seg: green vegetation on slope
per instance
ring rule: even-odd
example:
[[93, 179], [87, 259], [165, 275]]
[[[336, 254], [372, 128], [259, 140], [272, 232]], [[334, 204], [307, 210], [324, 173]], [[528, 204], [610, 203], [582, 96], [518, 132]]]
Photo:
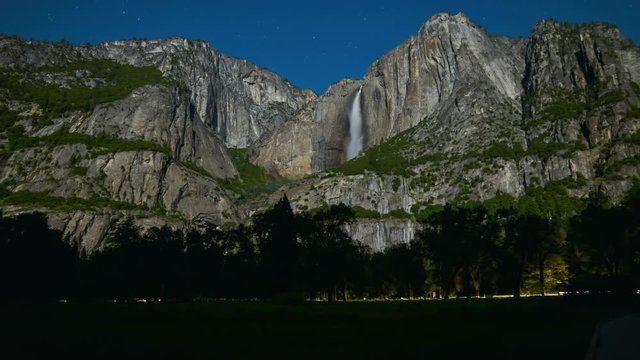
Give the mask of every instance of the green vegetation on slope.
[[526, 152], [527, 155], [536, 155], [543, 159], [547, 159], [561, 151], [566, 150], [570, 150], [571, 146], [567, 144], [558, 142], [546, 142], [540, 138], [534, 138], [530, 143], [528, 148]]
[[525, 156], [537, 156], [545, 161], [552, 156], [562, 152], [565, 157], [570, 156], [575, 150], [587, 150], [586, 146], [579, 140], [574, 143], [548, 142], [539, 137], [531, 140], [526, 152], [520, 144], [511, 145], [503, 142], [494, 142], [484, 151], [477, 156], [482, 160], [487, 160], [497, 158], [501, 158], [507, 160], [519, 161]]
[[[631, 143], [632, 144], [640, 145], [640, 129], [632, 134], [630, 134], [621, 139], [617, 140], [617, 142]], [[640, 118], [640, 115], [637, 117]]]
[[[590, 85], [583, 89], [567, 89], [558, 87], [548, 90], [548, 94], [551, 98], [550, 102], [544, 106], [537, 119], [530, 119], [525, 123], [524, 128], [529, 129], [551, 121], [559, 121], [576, 119], [580, 119], [584, 114], [609, 107], [625, 100], [627, 95], [621, 90], [608, 90], [606, 83], [596, 80], [595, 84]], [[525, 106], [531, 106], [532, 97], [530, 94], [525, 96]]]
[[382, 215], [378, 212], [379, 211], [366, 209], [360, 206], [355, 206], [351, 208], [356, 218], [373, 219], [380, 219]]
[[4, 206], [9, 205], [16, 205], [26, 207], [42, 207], [60, 211], [77, 210], [88, 210], [107, 207], [119, 210], [132, 210], [137, 209], [144, 210], [148, 210], [147, 206], [136, 205], [129, 203], [117, 201], [108, 198], [94, 197], [87, 199], [76, 197], [61, 197], [49, 195], [47, 191], [41, 192], [19, 191], [7, 195], [0, 199], [0, 205]]
[[383, 214], [382, 217], [385, 218], [393, 218], [398, 219], [413, 220], [413, 218], [412, 214], [406, 212], [405, 210], [401, 209], [393, 209], [395, 210], [390, 210], [387, 214]]
[[100, 149], [98, 153], [108, 153], [130, 151], [148, 151], [161, 152], [170, 156], [170, 150], [166, 147], [154, 142], [138, 139], [125, 139], [107, 136], [103, 135], [95, 136], [79, 133], [71, 133], [63, 130], [44, 137], [31, 137], [26, 135], [22, 126], [17, 125], [7, 129], [8, 146], [6, 150], [10, 152], [26, 148], [37, 146], [44, 146], [53, 147], [72, 144], [83, 144], [92, 149]]
[[[347, 176], [361, 174], [367, 171], [373, 172], [380, 175], [385, 174], [408, 177], [417, 175], [410, 167], [428, 163], [439, 163], [445, 161], [457, 161], [474, 158], [481, 161], [487, 161], [492, 159], [501, 158], [506, 160], [519, 161], [525, 156], [537, 156], [544, 160], [561, 152], [566, 156], [570, 155], [576, 150], [583, 150], [587, 147], [579, 141], [573, 144], [569, 144], [557, 142], [547, 142], [540, 138], [533, 139], [525, 152], [520, 144], [510, 144], [496, 141], [491, 143], [483, 152], [470, 152], [460, 156], [453, 155], [449, 156], [443, 153], [426, 154], [409, 160], [404, 154], [410, 150], [415, 144], [406, 140], [399, 134], [387, 142], [370, 148], [356, 158], [345, 163], [332, 171], [336, 173], [340, 173]], [[415, 187], [420, 183], [430, 183], [420, 178], [412, 183]], [[475, 166], [478, 162], [472, 162], [467, 166]], [[627, 141], [635, 141], [633, 137]]]
[[334, 172], [346, 175], [351, 175], [362, 174], [365, 170], [374, 172], [378, 174], [388, 174], [404, 176], [412, 175], [413, 173], [410, 168], [411, 164], [409, 160], [403, 155], [403, 151], [407, 151], [412, 143], [405, 139], [407, 132], [405, 132], [395, 136], [384, 143], [371, 147], [357, 157], [343, 164], [334, 170]]
[[[390, 211], [386, 214], [382, 214], [375, 210], [367, 209], [357, 205], [349, 208], [353, 211], [355, 218], [360, 219], [371, 219], [375, 220], [380, 219], [396, 219], [413, 220], [414, 218], [412, 214], [408, 213], [402, 209], [395, 209]], [[322, 205], [322, 206], [308, 210], [308, 213], [313, 214], [323, 211], [325, 211], [331, 207], [326, 203]]]
[[176, 161], [176, 163], [201, 175], [214, 179], [214, 177], [206, 170], [202, 167], [193, 162], [189, 161]]
[[486, 159], [503, 158], [501, 159], [519, 161], [525, 154], [525, 152], [520, 144], [516, 144], [512, 146], [506, 143], [500, 142], [494, 142], [481, 154], [481, 158]]
[[[468, 159], [477, 159], [465, 165], [470, 168], [478, 165], [478, 161], [489, 161], [493, 159], [501, 158], [506, 160], [519, 161], [526, 156], [537, 156], [544, 161], [554, 155], [561, 153], [566, 157], [571, 155], [575, 150], [585, 150], [586, 146], [580, 141], [570, 144], [558, 142], [548, 142], [540, 137], [533, 139], [525, 151], [519, 143], [511, 144], [506, 142], [494, 141], [484, 150], [479, 152], [473, 151], [461, 155], [440, 153], [429, 153], [415, 157], [415, 152], [425, 147], [413, 141], [409, 130], [395, 136], [383, 143], [367, 149], [357, 157], [345, 163], [333, 170], [334, 173], [339, 173], [347, 176], [363, 174], [366, 170], [380, 175], [386, 174], [407, 177], [413, 177], [417, 175], [411, 167], [429, 163], [453, 162]], [[411, 186], [427, 185], [431, 182], [423, 176], [414, 179]], [[635, 141], [635, 138], [631, 137], [626, 141]]]
[[587, 109], [587, 104], [585, 100], [585, 96], [584, 91], [574, 91], [561, 88], [551, 90], [551, 95], [553, 99], [544, 109], [541, 115], [541, 118], [547, 120], [554, 120], [575, 119], [580, 117]]
[[3, 132], [14, 125], [17, 120], [18, 122], [19, 118], [18, 113], [14, 111], [9, 110], [1, 106], [0, 107], [0, 132]]
[[279, 176], [269, 173], [263, 168], [253, 164], [249, 161], [247, 149], [229, 148], [228, 151], [239, 174], [236, 178], [223, 181], [222, 185], [244, 197], [261, 193], [268, 193], [276, 190], [289, 181]]
[[621, 175], [616, 174], [626, 166], [631, 166], [635, 167], [640, 166], [640, 155], [635, 155], [611, 163], [609, 164], [605, 164], [597, 169], [598, 173], [611, 179], [619, 177]]
[[84, 144], [90, 148], [102, 149], [101, 153], [106, 153], [130, 151], [146, 151], [161, 152], [170, 155], [170, 149], [157, 143], [140, 139], [127, 139], [111, 137], [102, 135], [100, 136], [94, 136], [78, 133], [58, 132], [40, 139], [48, 146], [52, 147], [69, 144]]
[[[585, 177], [579, 174], [576, 179], [566, 178], [562, 180], [549, 182], [542, 186], [531, 184], [524, 195], [518, 198], [505, 193], [498, 192], [494, 197], [483, 201], [467, 200], [460, 197], [452, 202], [454, 206], [467, 208], [484, 207], [493, 215], [502, 210], [513, 209], [520, 213], [538, 216], [551, 217], [561, 220], [565, 220], [579, 213], [584, 207], [585, 203], [584, 199], [577, 198], [570, 195], [567, 190], [579, 188], [587, 184]], [[411, 209], [412, 214], [418, 222], [426, 222], [431, 214], [442, 211], [444, 205], [434, 205], [423, 203], [417, 203]]]
[[[556, 219], [565, 220], [579, 213], [584, 207], [584, 200], [579, 198], [573, 197], [568, 194], [566, 190], [586, 185], [585, 177], [580, 176], [575, 180], [569, 178], [562, 180], [549, 182], [543, 186], [530, 186], [522, 197], [516, 198], [508, 194], [503, 193], [499, 193], [494, 197], [483, 202], [473, 201], [458, 202], [453, 204], [463, 207], [476, 207], [481, 206], [486, 208], [492, 214], [496, 214], [499, 210], [512, 209], [517, 210], [519, 213], [524, 214], [547, 217], [552, 217]], [[417, 214], [416, 217], [423, 219], [427, 217], [428, 214]], [[429, 208], [426, 212], [432, 212]]]
[[[43, 111], [44, 120], [54, 118], [67, 112], [76, 110], [91, 111], [96, 105], [115, 101], [126, 97], [135, 89], [146, 85], [166, 83], [160, 71], [152, 66], [138, 67], [119, 63], [112, 60], [100, 59], [91, 59], [63, 65], [42, 67], [19, 71], [0, 69], [0, 89], [6, 89], [10, 99], [37, 103]], [[70, 87], [66, 88], [55, 85], [48, 85], [36, 80], [36, 75], [54, 73], [74, 77], [76, 72], [88, 73], [91, 78], [98, 79], [105, 82], [93, 88], [72, 83]]]
[[566, 190], [567, 184], [561, 181], [557, 182], [551, 182], [542, 187], [538, 186], [529, 188], [524, 196], [517, 199], [517, 208], [521, 213], [565, 220], [579, 213], [584, 208], [584, 200], [569, 195]]

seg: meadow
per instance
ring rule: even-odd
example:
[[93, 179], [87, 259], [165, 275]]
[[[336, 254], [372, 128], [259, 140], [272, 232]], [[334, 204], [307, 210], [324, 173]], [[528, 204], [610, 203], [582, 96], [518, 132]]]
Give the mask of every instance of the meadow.
[[302, 303], [296, 304], [220, 301], [184, 303], [40, 303], [2, 304], [4, 351], [17, 354], [17, 358], [47, 357], [78, 358], [298, 358], [305, 359], [328, 358], [499, 358], [549, 358], [584, 359], [595, 329], [599, 323], [625, 314], [640, 311], [638, 299], [577, 298], [569, 297], [400, 301], [358, 301], [342, 303]]

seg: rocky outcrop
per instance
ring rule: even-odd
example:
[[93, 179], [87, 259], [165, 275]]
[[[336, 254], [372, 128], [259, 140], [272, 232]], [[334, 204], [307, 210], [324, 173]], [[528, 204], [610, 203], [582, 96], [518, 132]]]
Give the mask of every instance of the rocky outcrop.
[[[292, 204], [299, 210], [313, 209], [326, 205], [337, 205], [341, 203], [352, 207], [356, 206], [382, 214], [386, 214], [393, 210], [401, 210], [409, 213], [412, 206], [417, 202], [418, 194], [410, 186], [404, 177], [388, 175], [379, 176], [371, 173], [349, 177], [345, 177], [328, 174], [320, 178], [310, 178], [288, 188], [286, 193]], [[273, 202], [282, 194], [274, 194]]]
[[[112, 59], [129, 65], [158, 67], [172, 83], [147, 86], [136, 90], [128, 98], [96, 107], [91, 113], [73, 112], [43, 128], [30, 127], [29, 119], [39, 113], [36, 105], [4, 101], [25, 116], [23, 123], [30, 135], [45, 136], [62, 129], [83, 134], [142, 140], [162, 145], [162, 149], [100, 152], [86, 144], [67, 144], [44, 151], [38, 148], [23, 149], [1, 159], [0, 180], [11, 182], [11, 190], [49, 191], [51, 195], [87, 199], [98, 197], [145, 208], [123, 211], [127, 214], [142, 212], [150, 224], [174, 215], [181, 220], [166, 220], [177, 226], [203, 222], [240, 221], [262, 203], [262, 199], [246, 201], [239, 211], [233, 194], [219, 185], [238, 174], [225, 147], [249, 147], [249, 160], [263, 168], [296, 181], [283, 189], [298, 212], [340, 202], [359, 208], [361, 218], [348, 229], [353, 237], [379, 251], [392, 243], [409, 241], [416, 231], [415, 214], [428, 206], [455, 201], [486, 200], [503, 193], [518, 197], [545, 185], [565, 186], [570, 196], [582, 197], [595, 189], [603, 189], [618, 200], [639, 175], [640, 83], [640, 50], [624, 37], [617, 28], [606, 24], [570, 25], [547, 21], [539, 23], [528, 40], [492, 36], [461, 15], [438, 14], [432, 17], [417, 34], [372, 64], [362, 80], [342, 80], [321, 96], [297, 89], [276, 75], [240, 59], [223, 56], [204, 42], [176, 40], [113, 42], [91, 47], [30, 43], [0, 37], [0, 68], [19, 69], [28, 65], [52, 65], [93, 58]], [[60, 228], [77, 237], [101, 237], [120, 212], [109, 210], [86, 209], [56, 214]], [[349, 131], [349, 112], [359, 88], [364, 130], [364, 153], [345, 165]], [[85, 73], [67, 74], [43, 73], [37, 80], [58, 86], [100, 87], [103, 80]], [[267, 205], [282, 196], [280, 191], [270, 195]], [[90, 248], [100, 241], [82, 240]], [[152, 214], [152, 209], [162, 209], [163, 215]]]
[[[17, 151], [4, 159], [0, 167], [0, 181], [10, 184], [11, 191], [27, 191], [56, 198], [81, 199], [63, 211], [59, 208], [42, 208], [51, 214], [52, 223], [81, 244], [86, 251], [93, 251], [116, 220], [125, 216], [154, 220], [158, 224], [165, 222], [187, 225], [220, 224], [229, 221], [241, 221], [234, 199], [235, 195], [222, 188], [218, 179], [230, 178], [238, 175], [225, 146], [246, 147], [285, 120], [315, 97], [312, 92], [299, 90], [277, 75], [243, 60], [222, 55], [205, 42], [174, 39], [151, 41], [116, 41], [94, 46], [72, 46], [60, 43], [28, 42], [3, 36], [0, 40], [0, 68], [19, 72], [27, 68], [49, 66], [29, 80], [50, 86], [92, 88], [108, 85], [103, 79], [94, 78], [90, 72], [80, 71], [73, 73], [59, 72], [68, 64], [94, 59], [110, 59], [125, 64], [157, 67], [168, 80], [168, 84], [153, 85], [134, 90], [127, 98], [98, 106], [89, 113], [73, 112], [52, 120], [53, 124], [44, 127], [32, 126], [31, 118], [39, 114], [38, 107], [7, 99], [9, 108], [23, 112], [25, 120], [21, 122], [29, 136], [46, 137], [62, 132], [86, 134], [97, 138], [122, 139], [158, 144], [151, 150], [127, 150], [127, 146], [104, 149], [98, 144], [45, 145]], [[123, 204], [140, 208], [120, 211], [114, 210]]]
[[[606, 24], [569, 25], [548, 21], [538, 23], [530, 39], [512, 39], [490, 36], [462, 15], [439, 14], [431, 18], [416, 35], [390, 52], [372, 65], [362, 82], [350, 88], [351, 94], [362, 84], [362, 113], [365, 124], [365, 146], [370, 148], [376, 144], [385, 143], [374, 155], [353, 161], [384, 162], [388, 153], [398, 153], [407, 165], [401, 176], [392, 170], [363, 165], [371, 171], [347, 176], [338, 171], [310, 178], [291, 187], [287, 193], [293, 204], [300, 210], [341, 202], [379, 213], [383, 217], [396, 211], [412, 213], [427, 205], [469, 200], [487, 200], [502, 192], [517, 197], [524, 195], [528, 189], [554, 182], [568, 182], [573, 184], [568, 190], [569, 195], [581, 197], [598, 188], [606, 191], [618, 200], [638, 175], [637, 155], [640, 147], [631, 137], [640, 127], [638, 72], [640, 51], [614, 27]], [[319, 166], [291, 172], [288, 161], [273, 161], [272, 155], [279, 146], [290, 159], [303, 152], [306, 159], [319, 157], [307, 144], [301, 152], [295, 133], [285, 132], [294, 127], [293, 122], [289, 126], [277, 129], [267, 139], [287, 139], [286, 143], [274, 141], [256, 148], [256, 161], [286, 176], [299, 177], [320, 170], [331, 169], [346, 159], [335, 162], [319, 162]], [[316, 128], [336, 121], [335, 112], [308, 122], [300, 133], [308, 132], [312, 139], [321, 139]], [[398, 220], [382, 218], [375, 224], [385, 224]], [[393, 138], [393, 145], [384, 142]]]
[[[208, 204], [207, 197], [212, 195], [206, 191], [198, 191], [198, 187], [206, 189], [212, 184], [193, 185], [202, 180], [183, 169], [182, 182], [176, 175], [176, 169], [169, 170], [165, 177], [169, 181], [178, 180], [176, 186], [182, 186], [182, 190], [167, 188], [146, 182], [150, 174], [137, 161], [131, 161], [127, 170], [139, 173], [133, 176], [119, 178], [109, 177], [98, 169], [87, 169], [87, 175], [73, 174], [66, 161], [76, 155], [86, 153], [86, 149], [81, 146], [56, 148], [48, 157], [52, 167], [25, 170], [23, 164], [42, 164], [46, 162], [35, 159], [33, 151], [15, 154], [9, 161], [8, 167], [18, 169], [21, 174], [2, 172], [3, 182], [23, 182], [14, 190], [38, 192], [38, 197], [33, 199], [33, 203], [15, 206], [3, 206], [3, 213], [7, 215], [28, 211], [40, 211], [48, 214], [50, 226], [60, 230], [68, 240], [78, 245], [81, 251], [89, 253], [99, 248], [104, 238], [126, 217], [133, 217], [137, 226], [143, 229], [168, 225], [175, 229], [206, 224], [238, 219], [230, 202], [218, 198]], [[129, 210], [118, 210], [123, 205], [128, 205], [137, 198], [145, 198], [146, 202], [141, 201], [142, 206], [126, 206]], [[130, 160], [146, 155], [136, 153], [132, 154], [118, 153], [120, 160], [129, 156]], [[103, 159], [97, 159], [93, 162], [84, 159], [80, 164], [89, 166], [107, 162]], [[44, 196], [49, 197], [49, 202], [53, 207], [38, 205]], [[168, 212], [163, 209], [163, 203], [167, 203]], [[81, 204], [75, 197], [85, 200]], [[203, 212], [194, 213], [195, 208]], [[120, 167], [121, 171], [126, 171], [125, 167]], [[152, 201], [156, 196], [159, 201]]]
[[[638, 50], [614, 27], [602, 24], [590, 26], [564, 25], [548, 21], [541, 22], [528, 40], [490, 36], [463, 15], [438, 14], [430, 19], [416, 35], [373, 64], [362, 82], [350, 87], [351, 97], [359, 84], [363, 86], [362, 109], [365, 126], [365, 146], [372, 146], [419, 124], [409, 141], [424, 144], [422, 150], [462, 155], [482, 149], [497, 141], [526, 148], [532, 140], [542, 136], [546, 142], [574, 143], [580, 141], [592, 146], [604, 144], [637, 131], [637, 121], [619, 121], [629, 118], [626, 114], [638, 106], [638, 91], [634, 89], [638, 76]], [[334, 167], [345, 160], [338, 150], [341, 141], [329, 141], [322, 130], [329, 123], [337, 130], [345, 125], [344, 105], [338, 102], [339, 111], [322, 112], [311, 106], [297, 118], [298, 122], [289, 123], [277, 129], [255, 149], [257, 163], [287, 176], [298, 177]], [[576, 102], [585, 109], [574, 119], [554, 119], [576, 121], [549, 121], [545, 108], [555, 101]], [[314, 166], [298, 166], [297, 159], [311, 160]], [[332, 88], [317, 103], [330, 99], [337, 89]], [[568, 96], [583, 90], [578, 100], [557, 97]], [[318, 147], [308, 146], [313, 142], [327, 145]], [[587, 97], [603, 98], [600, 103]], [[348, 139], [342, 133], [343, 145]], [[599, 93], [585, 93], [595, 89]], [[611, 105], [601, 102], [614, 101]]]
[[443, 123], [453, 123], [468, 122], [470, 117], [489, 110], [494, 106], [503, 104], [518, 109], [520, 101], [522, 73], [524, 69], [523, 53], [525, 41], [490, 36], [463, 15], [438, 14], [432, 17], [420, 30], [417, 35], [394, 49], [372, 65], [365, 76], [363, 92], [363, 116], [367, 125], [368, 145], [376, 144], [416, 125], [426, 119]]
[[527, 67], [523, 81], [527, 99], [524, 105], [525, 119], [533, 122], [531, 137], [543, 136], [550, 140], [560, 142], [583, 141], [591, 147], [608, 144], [612, 141], [634, 133], [638, 128], [637, 115], [631, 115], [631, 111], [640, 105], [640, 92], [637, 85], [640, 81], [640, 52], [616, 27], [606, 24], [598, 24], [587, 26], [574, 25], [543, 21], [535, 27], [526, 52]]
[[[126, 99], [97, 106], [91, 114], [76, 113], [55, 120], [54, 124], [34, 130], [33, 136], [44, 138], [65, 129], [71, 133], [80, 133], [92, 136], [79, 143], [59, 146], [47, 144], [13, 152], [0, 168], [0, 181], [16, 184], [13, 191], [48, 192], [49, 196], [88, 199], [100, 198], [144, 207], [152, 211], [176, 215], [187, 223], [221, 223], [240, 220], [232, 198], [215, 178], [235, 177], [237, 173], [224, 145], [213, 131], [205, 127], [191, 107], [189, 97], [174, 86], [148, 86], [136, 90]], [[102, 147], [100, 139], [142, 140], [167, 150], [128, 149], [131, 143], [116, 144], [107, 148]], [[202, 169], [204, 173], [192, 170], [193, 166]]]
[[389, 219], [385, 220], [361, 220], [347, 227], [347, 231], [352, 238], [357, 241], [368, 246], [372, 251], [377, 252], [383, 251], [387, 247], [402, 243], [409, 243], [414, 237], [417, 231], [417, 225], [413, 222], [404, 220]]
[[[222, 179], [234, 177], [238, 175], [223, 143], [215, 132], [205, 126], [195, 109], [188, 90], [172, 84], [157, 84], [136, 89], [124, 99], [96, 106], [91, 112], [72, 111], [50, 120], [50, 124], [43, 126], [37, 122], [41, 112], [37, 105], [6, 99], [4, 105], [22, 113], [20, 122], [29, 137], [36, 140], [27, 148], [20, 148], [3, 157], [0, 167], [0, 182], [7, 184], [12, 192], [26, 192], [27, 202], [20, 200], [21, 206], [5, 207], [13, 212], [47, 203], [43, 209], [60, 220], [51, 222], [89, 252], [99, 245], [105, 235], [118, 218], [134, 216], [138, 219], [157, 219], [150, 223], [166, 223], [201, 226], [241, 220], [234, 201], [235, 194], [229, 192], [220, 186]], [[93, 79], [89, 73], [76, 71], [76, 76], [44, 71], [30, 81], [63, 87], [94, 88], [100, 79]], [[33, 65], [42, 65], [36, 57], [27, 52], [21, 56], [33, 60]], [[48, 52], [43, 50], [57, 46], [38, 45], [36, 53]], [[60, 58], [55, 61], [86, 59], [85, 55], [74, 58]]]
[[[521, 118], [522, 75], [524, 71], [524, 40], [491, 37], [461, 14], [454, 16], [438, 14], [422, 27], [418, 34], [396, 48], [372, 65], [362, 82], [342, 82], [332, 87], [317, 102], [312, 110], [304, 112], [298, 121], [306, 124], [302, 129], [311, 135], [311, 141], [319, 146], [301, 148], [298, 141], [308, 143], [308, 138], [293, 137], [292, 129], [299, 129], [301, 125], [287, 124], [276, 130], [262, 143], [256, 146], [256, 163], [288, 176], [299, 177], [335, 167], [345, 161], [344, 150], [348, 141], [348, 109], [355, 93], [362, 84], [362, 114], [364, 121], [365, 148], [375, 145], [426, 120], [437, 130], [449, 132], [447, 136], [431, 136], [439, 141], [439, 150], [452, 151], [466, 151], [467, 147], [453, 145], [454, 141], [466, 142], [480, 132], [484, 135], [474, 138], [479, 144], [469, 142], [468, 147], [486, 145], [495, 137], [486, 123], [489, 118], [497, 118], [508, 127]], [[297, 156], [314, 159], [312, 167], [293, 172], [288, 167]], [[341, 139], [326, 135], [328, 126], [340, 135]], [[287, 159], [278, 158], [276, 152], [286, 154]], [[289, 139], [284, 144], [278, 139]]]
[[607, 24], [584, 25], [562, 24], [551, 21], [541, 21], [534, 29], [526, 50], [526, 59], [527, 67], [523, 82], [527, 92], [533, 98], [526, 104], [528, 113], [533, 117], [541, 113], [546, 105], [554, 101], [553, 90], [558, 88], [569, 89], [585, 89], [591, 86], [599, 85], [595, 90], [602, 92], [618, 89], [628, 91], [629, 100], [635, 103], [638, 97], [630, 86], [632, 82], [640, 83], [640, 54], [637, 48], [614, 26]]
[[326, 93], [315, 101], [310, 103], [289, 121], [283, 124], [262, 140], [253, 146], [253, 162], [271, 171], [290, 178], [298, 178], [327, 169], [335, 167], [346, 161], [346, 149], [349, 139], [349, 120], [348, 116], [355, 94], [362, 83], [354, 80], [344, 80], [331, 86]]
[[[126, 99], [99, 106], [87, 117], [81, 117], [74, 121], [65, 123], [72, 132], [78, 132], [96, 136], [106, 136], [130, 139], [142, 139], [166, 146], [177, 160], [192, 162], [216, 177], [225, 178], [236, 176], [237, 174], [224, 145], [214, 133], [203, 124], [197, 113], [193, 112], [188, 95], [174, 87], [148, 86], [135, 91]], [[56, 128], [44, 128], [40, 133], [45, 133]]]
[[217, 133], [228, 147], [246, 147], [266, 133], [289, 118], [296, 111], [315, 98], [315, 94], [308, 90], [300, 90], [279, 76], [246, 61], [221, 54], [205, 42], [180, 39], [116, 41], [104, 43], [97, 46], [75, 46], [37, 42], [25, 42], [18, 39], [5, 37], [0, 39], [0, 68], [22, 68], [30, 66], [56, 65], [93, 58], [110, 59], [137, 66], [154, 66], [161, 70], [167, 78], [176, 80], [188, 89], [191, 104], [203, 122]]
[[[221, 224], [228, 221], [239, 221], [240, 219], [231, 196], [214, 180], [185, 167], [163, 153], [148, 151], [126, 151], [97, 155], [88, 151], [85, 145], [58, 146], [47, 153], [36, 147], [13, 153], [0, 173], [0, 181], [19, 184], [14, 187], [14, 191], [28, 191], [32, 193], [46, 192], [47, 196], [63, 198], [81, 198], [85, 202], [78, 201], [82, 208], [119, 207], [123, 204], [131, 204], [133, 213], [174, 215], [184, 223], [199, 225], [205, 223]], [[74, 209], [74, 201], [70, 201], [69, 208]]]
[[185, 85], [190, 91], [191, 100], [201, 120], [218, 134], [228, 147], [247, 147], [264, 134], [283, 122], [304, 105], [316, 97], [310, 90], [302, 91], [277, 75], [246, 61], [221, 54], [205, 42], [176, 39], [155, 41], [108, 42], [87, 50], [88, 55], [94, 57], [114, 59], [120, 62], [138, 65], [152, 65], [158, 67], [163, 73]]
[[[101, 247], [103, 239], [122, 221], [128, 216], [132, 216], [131, 212], [116, 211], [109, 209], [102, 209], [98, 210], [79, 211], [69, 212], [49, 212], [48, 222], [50, 227], [62, 230], [64, 236], [72, 242], [79, 245], [81, 251], [89, 253]], [[134, 225], [140, 228], [144, 231], [150, 228], [155, 227], [159, 228], [163, 226], [168, 226], [174, 230], [187, 228], [185, 223], [178, 219], [166, 216], [150, 216], [140, 212], [134, 219]], [[40, 209], [44, 211], [49, 211], [46, 209]]]

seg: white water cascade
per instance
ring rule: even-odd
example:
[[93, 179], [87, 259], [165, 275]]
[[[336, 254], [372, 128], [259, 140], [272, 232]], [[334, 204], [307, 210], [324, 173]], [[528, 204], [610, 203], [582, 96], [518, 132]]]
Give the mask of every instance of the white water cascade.
[[361, 151], [363, 147], [362, 121], [360, 100], [361, 96], [362, 87], [360, 87], [352, 104], [351, 109], [349, 115], [350, 135], [350, 139], [347, 150], [347, 159], [349, 160], [357, 156]]

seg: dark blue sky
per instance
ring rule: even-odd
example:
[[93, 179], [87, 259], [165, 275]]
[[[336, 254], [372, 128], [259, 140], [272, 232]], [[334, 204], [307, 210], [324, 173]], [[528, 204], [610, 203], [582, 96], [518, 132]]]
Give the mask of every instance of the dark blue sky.
[[358, 1], [340, 0], [307, 1], [249, 0], [227, 1], [100, 0], [68, 1], [0, 0], [0, 32], [38, 40], [67, 40], [73, 43], [98, 43], [103, 41], [136, 38], [182, 37], [207, 40], [216, 48], [227, 54], [244, 58], [278, 73], [300, 87], [310, 88], [318, 93], [324, 92], [328, 85], [346, 77], [361, 78], [373, 61], [415, 33], [430, 16], [438, 12], [463, 13], [492, 34], [527, 37], [537, 20], [552, 18], [569, 22], [607, 21], [618, 25], [636, 44], [640, 44], [640, 26], [636, 24], [640, 6], [640, 0], [531, 0], [527, 1], [457, 0]]

